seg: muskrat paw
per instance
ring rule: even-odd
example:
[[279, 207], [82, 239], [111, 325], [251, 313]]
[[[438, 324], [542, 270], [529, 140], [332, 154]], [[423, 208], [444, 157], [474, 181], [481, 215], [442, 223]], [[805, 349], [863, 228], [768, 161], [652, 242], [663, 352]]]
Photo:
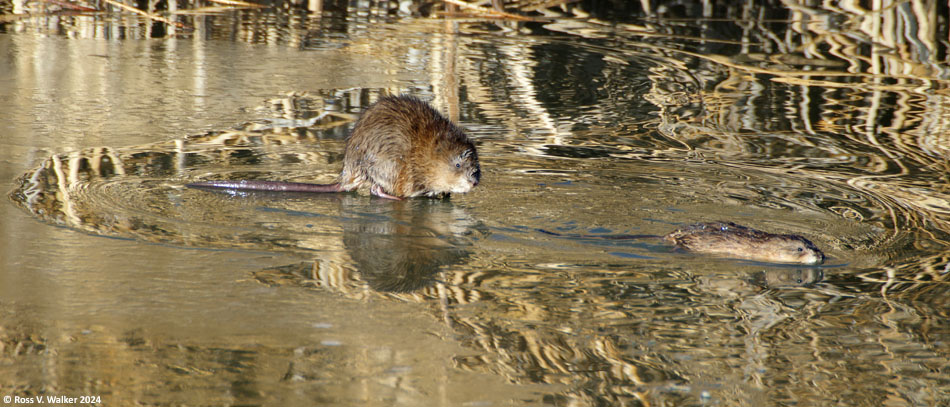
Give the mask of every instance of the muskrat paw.
[[372, 195], [374, 195], [383, 198], [395, 200], [402, 200], [402, 198], [388, 194], [378, 185], [374, 184], [370, 190]]

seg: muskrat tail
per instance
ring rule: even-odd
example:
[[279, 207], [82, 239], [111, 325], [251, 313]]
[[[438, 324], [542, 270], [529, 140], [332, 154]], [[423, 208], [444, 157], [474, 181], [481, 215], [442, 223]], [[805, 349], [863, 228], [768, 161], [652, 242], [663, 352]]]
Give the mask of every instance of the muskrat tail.
[[235, 181], [226, 181], [205, 181], [186, 184], [186, 187], [202, 189], [228, 189], [254, 191], [283, 192], [320, 193], [324, 193], [341, 192], [345, 191], [340, 183], [328, 184], [320, 184], [300, 183], [294, 182], [245, 180]]

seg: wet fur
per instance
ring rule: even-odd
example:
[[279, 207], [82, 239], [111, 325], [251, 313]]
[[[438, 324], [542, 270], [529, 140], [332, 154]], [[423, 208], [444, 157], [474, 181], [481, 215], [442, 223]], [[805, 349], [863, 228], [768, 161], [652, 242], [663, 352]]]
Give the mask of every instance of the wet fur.
[[730, 257], [788, 263], [821, 264], [824, 260], [824, 254], [813, 243], [801, 236], [786, 234], [773, 234], [753, 229], [730, 222], [710, 222], [690, 225], [667, 234], [664, 239], [685, 250], [702, 253], [721, 255]]
[[810, 241], [798, 235], [782, 234], [774, 234], [753, 229], [730, 222], [708, 222], [694, 224], [675, 230], [664, 236], [650, 235], [598, 235], [562, 234], [541, 229], [536, 229], [542, 233], [562, 237], [619, 240], [661, 238], [673, 244], [677, 248], [685, 251], [729, 257], [769, 262], [786, 263], [821, 264], [826, 256]]
[[373, 194], [394, 199], [421, 196], [437, 197], [454, 193], [464, 193], [479, 183], [481, 172], [476, 148], [462, 130], [426, 103], [412, 96], [382, 97], [364, 111], [346, 142], [343, 168], [335, 184], [315, 184], [268, 181], [210, 181], [187, 184], [197, 188], [219, 188], [287, 192], [340, 192], [369, 187]]
[[476, 148], [461, 130], [429, 105], [413, 97], [401, 96], [382, 99], [364, 112], [346, 143], [344, 166], [339, 182], [345, 190], [352, 190], [368, 182], [378, 185], [387, 193], [401, 197], [432, 196], [453, 192], [445, 190], [452, 177], [445, 170], [452, 158], [464, 155], [468, 157], [466, 163], [476, 184], [480, 175]]

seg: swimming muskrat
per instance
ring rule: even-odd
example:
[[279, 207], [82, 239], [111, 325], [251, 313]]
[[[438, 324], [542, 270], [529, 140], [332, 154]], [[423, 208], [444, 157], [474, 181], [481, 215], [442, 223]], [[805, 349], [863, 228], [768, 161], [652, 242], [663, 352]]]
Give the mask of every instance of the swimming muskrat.
[[388, 96], [380, 99], [364, 111], [346, 140], [343, 168], [335, 184], [317, 184], [271, 181], [207, 181], [187, 184], [192, 187], [288, 192], [344, 192], [367, 186], [374, 195], [391, 199], [425, 196], [433, 197], [467, 192], [479, 183], [481, 172], [476, 148], [463, 131], [428, 104], [412, 96]]
[[599, 238], [617, 240], [628, 239], [661, 238], [675, 245], [676, 248], [692, 252], [768, 262], [811, 264], [822, 264], [825, 258], [823, 252], [810, 241], [800, 235], [784, 234], [774, 234], [753, 229], [730, 222], [708, 222], [694, 224], [672, 231], [664, 236], [650, 235], [570, 235], [538, 230], [544, 233], [564, 237], [587, 238]]
[[664, 240], [673, 243], [679, 248], [690, 251], [739, 258], [772, 262], [812, 264], [822, 264], [825, 257], [822, 251], [810, 241], [800, 235], [767, 233], [730, 222], [710, 222], [690, 225], [671, 232], [664, 236]]

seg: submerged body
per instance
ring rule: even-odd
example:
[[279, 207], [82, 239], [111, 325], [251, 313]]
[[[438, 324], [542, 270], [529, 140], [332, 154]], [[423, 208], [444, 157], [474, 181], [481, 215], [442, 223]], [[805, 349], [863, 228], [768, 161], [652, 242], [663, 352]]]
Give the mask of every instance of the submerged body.
[[539, 229], [540, 232], [561, 237], [588, 238], [619, 240], [661, 238], [673, 244], [678, 249], [691, 252], [735, 258], [778, 263], [822, 264], [825, 258], [822, 251], [810, 241], [799, 235], [781, 234], [774, 234], [753, 229], [730, 222], [708, 222], [694, 224], [675, 230], [664, 236], [652, 235], [590, 235], [562, 234]]
[[346, 140], [343, 168], [335, 184], [316, 184], [270, 181], [209, 181], [190, 184], [187, 186], [203, 188], [217, 188], [285, 192], [342, 192], [368, 187], [374, 195], [394, 199], [422, 196], [436, 197], [456, 193], [466, 193], [479, 183], [481, 173], [476, 148], [462, 130], [425, 102], [410, 96], [382, 97], [364, 111]]
[[810, 241], [801, 236], [788, 234], [773, 234], [753, 229], [730, 222], [710, 222], [694, 224], [676, 230], [664, 236], [665, 240], [684, 250], [700, 253], [771, 262], [813, 264], [822, 264], [825, 257], [822, 251]]

